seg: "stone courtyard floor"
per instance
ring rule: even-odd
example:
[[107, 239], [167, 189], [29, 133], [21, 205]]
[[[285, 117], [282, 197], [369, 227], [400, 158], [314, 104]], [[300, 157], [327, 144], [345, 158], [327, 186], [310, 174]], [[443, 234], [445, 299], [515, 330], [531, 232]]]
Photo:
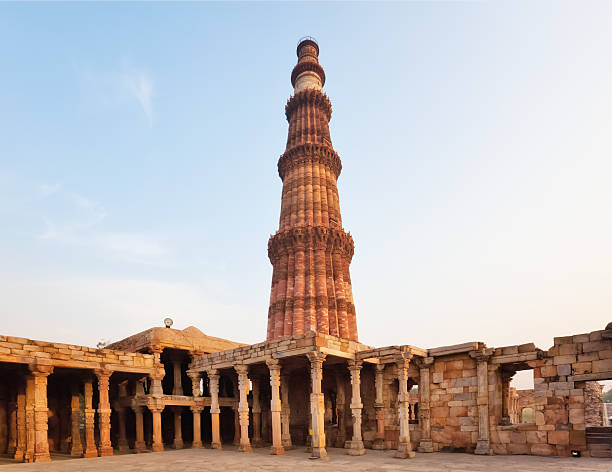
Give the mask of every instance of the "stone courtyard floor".
[[356, 472], [362, 471], [375, 472], [398, 471], [433, 472], [447, 471], [458, 472], [521, 472], [612, 471], [612, 459], [542, 457], [530, 456], [477, 456], [469, 454], [449, 453], [417, 454], [416, 458], [411, 460], [393, 459], [393, 451], [378, 451], [368, 450], [366, 456], [356, 457], [347, 456], [342, 449], [329, 449], [330, 457], [329, 461], [309, 459], [303, 448], [287, 452], [285, 456], [272, 456], [267, 453], [267, 449], [260, 448], [252, 454], [238, 453], [231, 449], [219, 451], [208, 449], [188, 449], [155, 453], [135, 454], [127, 454], [110, 457], [87, 459], [70, 459], [58, 457], [51, 463], [21, 464], [8, 464], [0, 467], [5, 471], [86, 472], [118, 471], [125, 472], [186, 472], [263, 471], [274, 472], [289, 471], [293, 472], [318, 470]]

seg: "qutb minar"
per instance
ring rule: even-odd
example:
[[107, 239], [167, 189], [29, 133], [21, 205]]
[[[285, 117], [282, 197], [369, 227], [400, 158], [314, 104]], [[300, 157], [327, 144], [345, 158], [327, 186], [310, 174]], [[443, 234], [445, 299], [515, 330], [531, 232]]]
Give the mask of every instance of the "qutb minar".
[[295, 94], [288, 100], [285, 110], [289, 126], [286, 150], [279, 159], [278, 170], [283, 184], [279, 230], [269, 241], [268, 254], [273, 267], [273, 275], [268, 320], [267, 341], [286, 336], [299, 335], [312, 331], [357, 341], [357, 328], [349, 268], [354, 250], [353, 238], [343, 230], [337, 183], [342, 166], [339, 156], [333, 149], [329, 129], [332, 110], [330, 99], [321, 91], [325, 81], [325, 73], [318, 60], [319, 48], [316, 42], [309, 38], [300, 42], [297, 49], [298, 61], [291, 74], [291, 81]]

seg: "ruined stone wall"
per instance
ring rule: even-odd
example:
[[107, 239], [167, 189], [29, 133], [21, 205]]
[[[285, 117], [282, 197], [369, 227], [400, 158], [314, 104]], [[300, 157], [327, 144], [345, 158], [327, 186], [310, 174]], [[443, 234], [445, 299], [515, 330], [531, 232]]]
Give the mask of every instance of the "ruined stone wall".
[[535, 411], [534, 424], [523, 424], [507, 426], [501, 426], [492, 421], [491, 445], [493, 452], [501, 454], [570, 455], [571, 450], [580, 450], [583, 455], [589, 455], [586, 439], [585, 429], [587, 425], [586, 409], [585, 405], [594, 401], [588, 399], [592, 394], [591, 380], [612, 378], [612, 331], [608, 330], [572, 336], [554, 338], [554, 346], [546, 352], [541, 351], [537, 359], [528, 361], [524, 364], [534, 369], [534, 392], [533, 407]]
[[475, 361], [466, 354], [441, 357], [436, 359], [432, 369], [430, 392], [431, 390], [431, 435], [435, 451], [446, 450], [458, 451], [456, 450], [474, 451], [478, 436], [478, 416], [477, 399], [478, 383], [476, 365]]

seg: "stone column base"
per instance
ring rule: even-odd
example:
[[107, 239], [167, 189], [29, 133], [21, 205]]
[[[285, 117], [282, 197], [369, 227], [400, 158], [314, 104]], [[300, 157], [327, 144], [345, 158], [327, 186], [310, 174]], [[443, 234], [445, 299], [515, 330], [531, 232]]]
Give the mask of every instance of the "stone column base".
[[154, 452], [159, 452], [164, 451], [164, 447], [163, 443], [153, 443], [151, 449]]
[[138, 453], [146, 452], [147, 448], [146, 447], [146, 443], [143, 441], [136, 441], [134, 445], [134, 450]]
[[71, 456], [76, 457], [80, 457], [83, 455], [83, 451], [82, 448], [78, 448], [74, 447], [76, 448], [71, 448], [70, 453]]
[[418, 452], [428, 453], [432, 453], [433, 451], [433, 443], [431, 439], [424, 439], [420, 441], [418, 448], [417, 447]]
[[375, 438], [372, 445], [372, 449], [377, 450], [383, 450], [385, 449], [385, 445], [384, 438]]
[[478, 440], [476, 450], [475, 448], [474, 454], [481, 455], [491, 455], [492, 453], [490, 447], [489, 441], [487, 440]]
[[195, 441], [195, 439], [192, 443], [192, 448], [202, 448], [203, 446], [203, 445], [200, 439], [200, 441]]
[[222, 449], [222, 445], [219, 441], [219, 443], [213, 443], [215, 442], [211, 443], [211, 447], [212, 449], [216, 449], [220, 450]]
[[51, 460], [50, 454], [47, 452], [45, 453], [35, 453], [33, 458], [33, 462], [50, 462]]
[[346, 441], [345, 444], [346, 453], [349, 455], [356, 456], [364, 455], [366, 452], [363, 443], [363, 441]]
[[83, 453], [83, 457], [86, 458], [98, 457], [98, 451], [96, 450], [87, 450]]
[[329, 460], [329, 458], [325, 448], [316, 447], [312, 447], [312, 453], [310, 457], [310, 459], [320, 459]]
[[398, 458], [402, 459], [413, 458], [416, 456], [415, 452], [411, 450], [411, 448], [410, 444], [402, 443], [400, 443], [396, 452], [394, 455], [394, 458]]
[[99, 456], [102, 457], [109, 456], [113, 456], [113, 448], [110, 446], [100, 446], [99, 451]]
[[179, 440], [175, 439], [172, 447], [175, 449], [182, 449], [184, 446], [184, 444], [182, 440], [183, 439]]
[[244, 452], [248, 453], [252, 452], [252, 446], [249, 444], [240, 444], [238, 447], [238, 452]]
[[287, 441], [283, 440], [282, 443], [282, 445], [285, 451], [291, 450], [295, 448], [294, 447], [291, 442], [292, 441]]
[[270, 454], [273, 455], [284, 455], [285, 451], [284, 447], [282, 446], [279, 447], [275, 446], [271, 446], [270, 450]]
[[120, 452], [125, 452], [130, 450], [129, 445], [127, 441], [128, 440], [121, 440], [119, 441], [118, 442], [117, 447]]

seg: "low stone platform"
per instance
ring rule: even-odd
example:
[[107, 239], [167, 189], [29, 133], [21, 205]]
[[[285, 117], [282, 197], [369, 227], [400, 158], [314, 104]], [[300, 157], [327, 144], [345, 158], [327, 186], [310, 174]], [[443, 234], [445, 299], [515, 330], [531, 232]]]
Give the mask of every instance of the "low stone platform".
[[271, 456], [266, 448], [258, 448], [251, 454], [238, 453], [234, 450], [189, 449], [143, 454], [129, 454], [117, 456], [88, 459], [75, 459], [44, 463], [3, 465], [0, 470], [12, 471], [77, 472], [105, 472], [109, 470], [120, 470], [124, 472], [207, 472], [232, 471], [267, 471], [272, 472], [314, 470], [327, 470], [352, 472], [365, 471], [405, 471], [428, 472], [448, 471], [465, 472], [507, 472], [514, 471], [528, 472], [609, 471], [612, 463], [609, 459], [525, 456], [479, 456], [468, 454], [445, 453], [417, 454], [415, 459], [409, 460], [393, 459], [393, 451], [378, 451], [368, 450], [365, 456], [354, 457], [346, 455], [342, 449], [328, 448], [330, 460], [309, 460], [309, 455], [302, 449], [289, 451], [283, 456]]

